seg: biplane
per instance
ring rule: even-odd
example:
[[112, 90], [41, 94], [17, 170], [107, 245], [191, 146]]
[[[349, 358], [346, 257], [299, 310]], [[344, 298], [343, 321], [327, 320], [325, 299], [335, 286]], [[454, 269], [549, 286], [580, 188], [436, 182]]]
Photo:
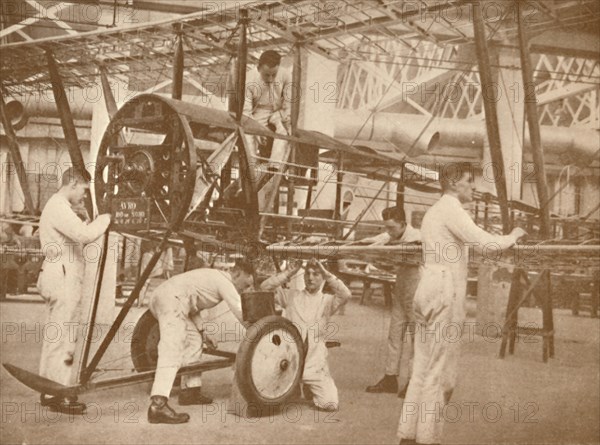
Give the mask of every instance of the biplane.
[[[27, 187], [14, 126], [19, 117], [5, 99], [52, 89], [73, 166], [85, 169], [65, 89], [100, 85], [110, 120], [101, 138], [94, 164], [94, 192], [85, 202], [89, 213], [112, 213], [112, 232], [156, 243], [154, 252], [102, 342], [91, 357], [90, 337], [84, 338], [76, 383], [68, 388], [10, 364], [3, 365], [12, 375], [34, 390], [47, 395], [75, 395], [86, 391], [152, 379], [156, 365], [157, 323], [148, 313], [141, 318], [133, 339], [132, 358], [136, 373], [102, 380], [97, 377], [98, 365], [164, 250], [171, 245], [185, 248], [188, 261], [199, 251], [235, 252], [253, 258], [317, 257], [334, 263], [341, 258], [361, 258], [377, 264], [419, 260], [420, 246], [369, 247], [348, 244], [358, 228], [378, 230], [380, 224], [362, 221], [384, 192], [387, 204], [404, 205], [409, 191], [438, 194], [437, 172], [419, 157], [443, 164], [460, 158], [455, 148], [462, 143], [485, 147], [495, 165], [506, 165], [507, 141], [492, 100], [479, 92], [479, 105], [466, 104], [480, 122], [457, 125], [447, 115], [456, 105], [447, 99], [416, 99], [415, 92], [385, 97], [397, 80], [387, 72], [388, 85], [379, 85], [379, 94], [365, 110], [334, 110], [325, 125], [303, 128], [311, 111], [302, 107], [307, 100], [307, 55], [359, 65], [354, 86], [383, 60], [417, 70], [426, 65], [419, 62], [419, 45], [432, 48], [428, 57], [437, 59], [420, 82], [452, 82], [447, 69], [463, 78], [478, 72], [477, 83], [483, 91], [492, 83], [488, 44], [521, 51], [523, 73], [532, 77], [528, 50], [541, 51], [546, 47], [529, 48], [524, 37], [523, 9], [516, 3], [502, 12], [494, 27], [482, 18], [487, 2], [423, 1], [257, 2], [230, 9], [193, 12], [175, 19], [2, 45], [1, 70], [2, 120], [12, 159], [27, 197]], [[511, 195], [504, 173], [493, 170], [494, 193], [478, 193], [483, 222], [501, 232], [522, 219], [539, 239], [515, 250], [533, 249], [555, 265], [560, 252], [565, 266], [597, 267], [599, 248], [592, 235], [587, 244], [552, 242], [542, 145], [551, 156], [573, 153], [582, 164], [597, 165], [597, 130], [542, 128], [526, 103], [529, 131], [520, 133], [538, 171], [536, 182], [540, 206], [524, 204]], [[237, 354], [213, 349], [205, 351], [218, 358], [182, 368], [181, 374], [227, 367], [236, 362], [236, 377], [245, 400], [265, 406], [282, 403], [291, 398], [302, 374], [302, 344], [281, 350], [271, 375], [254, 375], [253, 364], [275, 331], [291, 330], [260, 292], [244, 296], [244, 312], [259, 334], [244, 339]], [[243, 114], [247, 66], [262, 50], [276, 48], [293, 59], [292, 120], [290, 134], [278, 133]], [[586, 17], [592, 27], [600, 21], [600, 12], [596, 0], [559, 3], [535, 2], [538, 21], [527, 24], [529, 33], [542, 33], [558, 21], [569, 27]], [[216, 79], [229, 87], [227, 109], [200, 105], [191, 98], [185, 82], [204, 85]], [[373, 191], [355, 218], [347, 218], [344, 193], [345, 178], [363, 179], [363, 189]], [[109, 80], [140, 85], [139, 92], [171, 80], [171, 95], [143, 91], [118, 107]], [[582, 51], [581, 73], [576, 83], [582, 94], [598, 88], [598, 57]], [[249, 137], [284, 141], [290, 149], [277, 163], [249, 149]], [[102, 281], [107, 255], [107, 233], [87, 313], [93, 325], [102, 292], [115, 293]], [[397, 105], [412, 108], [401, 123], [378, 111]], [[324, 209], [318, 199], [328, 187], [335, 198]], [[274, 191], [269, 199], [260, 199], [266, 187]], [[271, 382], [265, 387], [255, 382]]]

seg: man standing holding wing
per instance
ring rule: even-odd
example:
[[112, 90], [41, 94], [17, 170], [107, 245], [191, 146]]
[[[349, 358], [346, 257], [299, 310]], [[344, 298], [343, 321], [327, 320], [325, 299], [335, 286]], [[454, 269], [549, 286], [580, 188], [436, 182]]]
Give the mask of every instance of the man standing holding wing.
[[466, 314], [465, 305], [468, 265], [468, 246], [482, 247], [492, 245], [500, 249], [508, 249], [527, 233], [520, 228], [515, 228], [509, 235], [492, 235], [477, 226], [469, 214], [462, 206], [472, 201], [474, 189], [469, 164], [460, 164], [447, 165], [439, 176], [443, 195], [425, 214], [421, 228], [424, 264], [414, 299], [413, 311], [416, 323], [415, 349], [413, 370], [398, 426], [398, 435], [402, 444], [411, 443], [432, 444], [441, 442], [443, 429], [443, 418], [441, 412], [450, 399], [456, 382], [458, 366], [460, 338], [447, 339], [436, 332], [444, 333], [449, 325], [458, 326], [461, 333]]

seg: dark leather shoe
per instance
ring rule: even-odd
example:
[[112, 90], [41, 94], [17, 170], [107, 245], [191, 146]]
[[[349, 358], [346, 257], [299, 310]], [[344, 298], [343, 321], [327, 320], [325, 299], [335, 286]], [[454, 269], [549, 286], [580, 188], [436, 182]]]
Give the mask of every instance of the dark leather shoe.
[[86, 411], [86, 406], [83, 402], [78, 402], [76, 397], [71, 398], [56, 396], [48, 398], [43, 393], [40, 397], [40, 404], [43, 406], [47, 406], [51, 411], [74, 415], [83, 415]]
[[48, 398], [46, 394], [41, 394], [40, 397], [40, 402], [41, 406], [49, 406], [53, 404], [59, 403], [62, 399], [62, 398], [57, 396], [49, 397]]
[[393, 375], [385, 375], [377, 384], [370, 386], [366, 387], [366, 392], [371, 393], [397, 393], [398, 389], [397, 376]]
[[152, 400], [151, 404], [148, 410], [148, 419], [149, 423], [156, 424], [162, 423], [165, 424], [179, 424], [189, 422], [190, 416], [186, 413], [177, 413], [168, 405], [166, 397], [160, 396], [152, 396], [151, 400]]
[[400, 398], [404, 399], [406, 396], [407, 391], [410, 381], [408, 381], [404, 386], [404, 387], [399, 390], [398, 394], [398, 398]]
[[65, 399], [59, 403], [57, 409], [53, 408], [54, 405], [51, 405], [50, 408], [51, 410], [63, 413], [77, 415], [83, 415], [86, 411], [86, 405], [81, 402]]
[[196, 388], [192, 388], [182, 389], [179, 394], [178, 401], [179, 405], [183, 406], [192, 405], [202, 405], [209, 404], [213, 403], [213, 399], [207, 396], [203, 395], [201, 391], [201, 386]]

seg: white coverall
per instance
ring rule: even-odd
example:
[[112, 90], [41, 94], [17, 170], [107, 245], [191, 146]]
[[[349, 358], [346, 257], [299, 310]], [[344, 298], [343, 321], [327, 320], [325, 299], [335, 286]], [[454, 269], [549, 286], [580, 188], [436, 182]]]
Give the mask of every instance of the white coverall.
[[[279, 69], [273, 82], [265, 83], [257, 69], [253, 69], [248, 74], [246, 80], [245, 97], [243, 113], [265, 126], [269, 123], [269, 120], [274, 113], [280, 113], [281, 121], [289, 121], [291, 109], [292, 81], [291, 73], [287, 70]], [[269, 164], [282, 171], [282, 163], [286, 162], [289, 152], [289, 146], [286, 140], [274, 139]], [[268, 211], [274, 200], [275, 191], [281, 178], [277, 177], [262, 188], [259, 194], [259, 206], [261, 211]], [[251, 146], [251, 152], [256, 156], [258, 152], [259, 138], [248, 137], [247, 141]], [[285, 127], [276, 128], [276, 132], [286, 134]]]
[[[82, 284], [85, 270], [84, 245], [97, 239], [106, 231], [111, 219], [103, 215], [87, 225], [73, 211], [69, 202], [65, 197], [58, 193], [49, 199], [41, 214], [39, 230], [41, 249], [45, 256], [37, 284], [40, 294], [47, 304], [48, 314], [44, 332], [40, 363], [40, 375], [63, 385], [71, 385], [72, 362], [76, 344], [77, 325], [80, 321], [80, 305], [82, 294]], [[54, 334], [55, 329], [59, 336]]]
[[326, 282], [333, 290], [334, 294], [325, 294], [321, 291], [311, 294], [304, 290], [285, 289], [280, 287], [290, 279], [285, 271], [264, 281], [260, 287], [264, 290], [275, 290], [275, 303], [285, 310], [284, 316], [292, 322], [299, 329], [301, 337], [308, 347], [306, 355], [302, 383], [309, 387], [313, 395], [313, 403], [318, 407], [328, 409], [337, 409], [339, 404], [337, 388], [330, 373], [327, 360], [328, 353], [326, 343], [328, 336], [337, 332], [329, 323], [330, 316], [351, 297], [351, 292], [342, 281], [334, 277]]
[[[405, 344], [409, 346], [409, 377], [412, 368], [415, 320], [413, 314], [413, 299], [419, 280], [419, 265], [403, 264], [396, 269], [396, 280], [392, 302], [391, 317], [388, 338], [385, 375], [400, 375], [401, 361]], [[408, 224], [403, 234], [397, 241], [403, 243], [419, 242], [421, 238], [420, 231]], [[388, 232], [384, 232], [370, 239], [372, 245], [385, 245], [391, 241], [391, 237]]]
[[[169, 397], [177, 372], [181, 366], [199, 361], [202, 353], [202, 336], [200, 332], [202, 323], [200, 316], [202, 310], [211, 308], [224, 300], [240, 323], [242, 318], [241, 298], [233, 284], [230, 273], [218, 269], [200, 268], [177, 275], [164, 282], [152, 292], [149, 309], [159, 322], [160, 338], [158, 349], [158, 357], [157, 368], [151, 395]], [[182, 389], [201, 386], [200, 374], [182, 377]]]
[[424, 444], [441, 443], [443, 427], [443, 408], [450, 400], [457, 376], [460, 339], [466, 314], [465, 304], [468, 266], [469, 242], [474, 249], [492, 245], [496, 248], [505, 249], [511, 246], [515, 241], [514, 237], [490, 234], [478, 227], [456, 197], [446, 194], [428, 210], [423, 219], [421, 229], [424, 265], [414, 299], [414, 314], [416, 322], [415, 345], [413, 372], [404, 402], [398, 426], [398, 438], [411, 439]]

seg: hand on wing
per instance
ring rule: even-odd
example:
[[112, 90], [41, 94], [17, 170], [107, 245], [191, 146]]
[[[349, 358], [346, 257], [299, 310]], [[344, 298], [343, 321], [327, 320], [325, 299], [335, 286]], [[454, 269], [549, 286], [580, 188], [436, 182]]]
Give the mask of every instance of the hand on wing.
[[515, 227], [511, 232], [511, 234], [514, 238], [516, 243], [519, 239], [520, 239], [528, 235], [526, 231], [523, 229], [519, 227]]

